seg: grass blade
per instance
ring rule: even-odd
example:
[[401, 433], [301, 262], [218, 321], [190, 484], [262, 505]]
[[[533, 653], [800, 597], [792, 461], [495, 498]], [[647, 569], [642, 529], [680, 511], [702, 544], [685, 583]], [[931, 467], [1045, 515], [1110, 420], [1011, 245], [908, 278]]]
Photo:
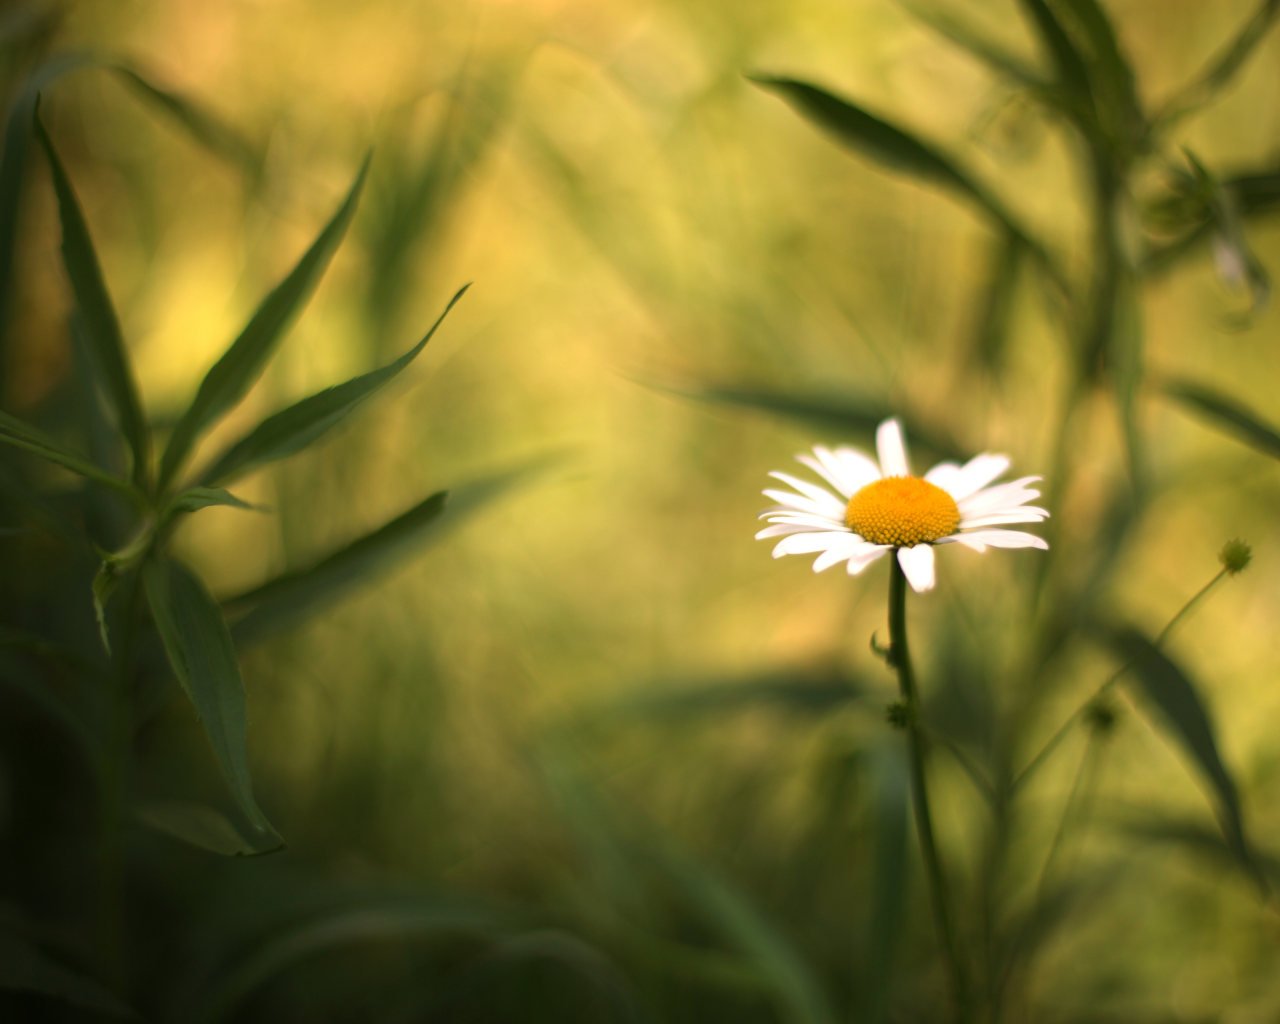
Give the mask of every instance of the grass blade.
[[1054, 13], [1045, 0], [1021, 0], [1021, 5], [1033, 22], [1037, 33], [1053, 64], [1056, 81], [1065, 94], [1067, 110], [1072, 113], [1078, 122], [1092, 123], [1096, 120], [1092, 88], [1086, 62]]
[[123, 478], [107, 472], [60, 446], [56, 441], [37, 429], [10, 415], [0, 412], [0, 443], [30, 452], [117, 492], [129, 499], [131, 503], [140, 508], [145, 505], [145, 496], [132, 484]]
[[1280, 432], [1233, 398], [1189, 380], [1173, 380], [1165, 383], [1163, 389], [1165, 393], [1220, 430], [1233, 436], [1259, 451], [1280, 460]]
[[289, 572], [225, 603], [233, 611], [245, 606], [249, 611], [233, 625], [232, 632], [238, 644], [253, 644], [340, 600], [347, 593], [406, 560], [410, 549], [439, 537], [448, 528], [483, 507], [530, 474], [530, 467], [484, 479], [451, 492], [439, 491], [380, 528], [360, 538], [307, 569]]
[[192, 404], [178, 422], [166, 448], [161, 465], [160, 487], [167, 486], [204, 430], [237, 403], [256, 380], [290, 322], [310, 297], [340, 242], [353, 216], [369, 167], [371, 155], [366, 159], [343, 203], [313, 244], [287, 277], [265, 299], [240, 335], [205, 377]]
[[1146, 122], [1137, 93], [1133, 70], [1121, 50], [1109, 17], [1096, 0], [1064, 0], [1064, 5], [1073, 14], [1090, 49], [1088, 66], [1098, 100], [1097, 107], [1099, 114], [1115, 121], [1111, 126], [1115, 139], [1134, 152], [1140, 147], [1146, 131]]
[[156, 800], [134, 807], [134, 817], [144, 824], [175, 839], [223, 856], [253, 856], [262, 852], [254, 841], [246, 838], [229, 819], [216, 810], [203, 804], [174, 800]]
[[150, 436], [118, 321], [83, 214], [62, 164], [37, 111], [33, 114], [36, 133], [46, 153], [52, 174], [63, 232], [62, 250], [64, 261], [83, 320], [83, 334], [93, 358], [94, 365], [132, 456], [132, 479], [141, 490], [148, 490], [150, 475]]
[[244, 692], [235, 649], [217, 604], [196, 576], [177, 562], [155, 560], [144, 565], [143, 576], [148, 600], [172, 667], [196, 709], [236, 802], [248, 819], [252, 830], [249, 840], [255, 853], [267, 853], [283, 848], [284, 843], [259, 808], [253, 796], [247, 760], [247, 717]]
[[1181, 668], [1137, 630], [1122, 627], [1111, 632], [1108, 638], [1111, 646], [1120, 657], [1131, 664], [1131, 671], [1141, 684], [1144, 692], [1161, 711], [1167, 723], [1196, 763], [1213, 790], [1218, 818], [1228, 843], [1237, 857], [1262, 881], [1247, 842], [1237, 788], [1234, 781], [1221, 759], [1208, 713], [1194, 685]]
[[287, 457], [307, 447], [408, 366], [424, 348], [444, 319], [469, 286], [464, 286], [452, 298], [441, 315], [417, 345], [393, 362], [384, 367], [313, 395], [266, 419], [249, 434], [225, 452], [204, 475], [205, 482], [210, 485], [228, 482], [266, 463]]
[[1200, 75], [1166, 103], [1157, 118], [1157, 126], [1162, 131], [1170, 128], [1183, 118], [1211, 100], [1228, 85], [1253, 53], [1271, 27], [1280, 11], [1280, 0], [1262, 0], [1253, 14], [1245, 23], [1230, 44], [1223, 49]]

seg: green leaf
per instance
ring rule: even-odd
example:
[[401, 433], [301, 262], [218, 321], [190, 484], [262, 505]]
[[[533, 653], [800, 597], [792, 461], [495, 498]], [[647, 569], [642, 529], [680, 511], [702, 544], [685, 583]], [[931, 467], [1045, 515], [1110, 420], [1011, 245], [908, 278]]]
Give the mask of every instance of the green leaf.
[[479, 905], [428, 897], [416, 900], [403, 897], [392, 904], [378, 905], [326, 915], [272, 937], [245, 956], [189, 1009], [186, 1019], [195, 1024], [210, 1024], [227, 1018], [248, 995], [281, 972], [326, 951], [360, 942], [382, 942], [452, 934], [487, 936], [501, 933], [511, 927], [503, 917]]
[[1233, 398], [1191, 381], [1179, 379], [1166, 382], [1163, 387], [1165, 393], [1214, 426], [1273, 458], [1280, 459], [1280, 431]]
[[48, 157], [58, 203], [63, 235], [62, 250], [64, 261], [83, 320], [84, 333], [97, 373], [132, 455], [132, 479], [139, 489], [147, 491], [150, 478], [150, 436], [118, 321], [82, 211], [51, 139], [44, 127], [37, 108], [33, 116], [36, 133]]
[[1135, 497], [1141, 503], [1146, 483], [1146, 464], [1143, 437], [1138, 425], [1138, 399], [1145, 371], [1144, 333], [1139, 288], [1133, 275], [1126, 270], [1117, 270], [1104, 293], [1113, 304], [1111, 320], [1105, 326], [1106, 359], [1119, 410]]
[[114, 1017], [141, 1020], [138, 1014], [95, 980], [55, 961], [26, 939], [13, 933], [0, 931], [0, 989], [33, 992], [60, 1000], [80, 1009]]
[[246, 510], [257, 511], [261, 509], [244, 501], [224, 489], [215, 487], [195, 487], [182, 492], [173, 499], [162, 518], [167, 518], [177, 512], [192, 512], [212, 506], [228, 506]]
[[1021, 0], [1021, 5], [1030, 16], [1042, 44], [1048, 52], [1054, 67], [1056, 81], [1065, 95], [1067, 110], [1072, 113], [1078, 123], [1091, 124], [1096, 116], [1090, 79], [1086, 62], [1059, 20], [1045, 0]]
[[135, 818], [144, 824], [171, 837], [205, 850], [224, 856], [253, 856], [263, 852], [255, 841], [245, 837], [227, 817], [208, 805], [176, 800], [153, 800], [133, 808]]
[[442, 536], [446, 529], [483, 507], [530, 475], [533, 466], [493, 476], [451, 491], [439, 491], [380, 528], [360, 538], [307, 569], [289, 572], [225, 603], [231, 610], [250, 609], [232, 628], [237, 644], [251, 644], [292, 625], [344, 597], [347, 593], [406, 561], [414, 547]]
[[1036, 70], [1018, 56], [1010, 53], [991, 41], [983, 38], [968, 26], [954, 19], [944, 12], [907, 0], [901, 4], [910, 13], [922, 21], [943, 37], [958, 45], [986, 64], [997, 73], [1009, 77], [1024, 86], [1037, 91], [1045, 90], [1049, 85]]
[[149, 602], [172, 668], [195, 707], [237, 804], [247, 817], [252, 830], [249, 840], [255, 853], [268, 853], [282, 848], [285, 844], [258, 807], [253, 795], [247, 760], [247, 716], [243, 686], [232, 640], [216, 603], [197, 577], [176, 561], [152, 560], [144, 565], [143, 578]]
[[1114, 139], [1126, 143], [1131, 153], [1141, 148], [1146, 131], [1146, 121], [1138, 97], [1132, 68], [1122, 52], [1109, 18], [1096, 0], [1063, 0], [1064, 6], [1074, 15], [1082, 36], [1088, 43], [1088, 69], [1097, 101], [1098, 115], [1114, 120], [1110, 127]]
[[403, 370], [424, 348], [453, 306], [467, 290], [468, 285], [459, 290], [450, 301], [441, 315], [419, 343], [391, 364], [311, 396], [268, 418], [221, 456], [203, 476], [206, 484], [225, 483], [262, 465], [294, 454], [312, 443]]
[[129, 481], [107, 472], [60, 446], [56, 441], [34, 427], [5, 413], [0, 412], [0, 442], [31, 453], [109, 488], [126, 497], [135, 507], [142, 508], [146, 502], [145, 496]]
[[1280, 0], [1262, 0], [1252, 16], [1247, 20], [1231, 43], [1221, 50], [1198, 77], [1180, 91], [1166, 103], [1157, 118], [1158, 129], [1166, 131], [1187, 115], [1193, 112], [1211, 100], [1229, 84], [1268, 32], [1280, 11]]
[[972, 345], [976, 363], [991, 373], [998, 373], [1004, 362], [1011, 324], [1023, 248], [1016, 236], [1005, 231], [992, 249], [985, 281], [979, 291], [979, 304]]
[[368, 172], [371, 154], [365, 160], [344, 202], [310, 248], [286, 278], [269, 294], [236, 340], [205, 377], [194, 400], [177, 424], [164, 453], [160, 475], [160, 487], [166, 486], [180, 467], [203, 432], [237, 403], [257, 379], [285, 330], [313, 292], [354, 215], [359, 196]]
[[778, 930], [740, 893], [726, 881], [669, 845], [659, 851], [660, 862], [665, 871], [680, 887], [695, 910], [734, 947], [755, 964], [769, 983], [784, 1020], [798, 1024], [834, 1024], [835, 1016], [814, 974], [800, 956], [789, 939]]
[[108, 65], [127, 85], [142, 97], [162, 110], [177, 122], [200, 144], [216, 155], [239, 166], [255, 179], [261, 172], [263, 155], [236, 130], [191, 99], [159, 87], [127, 63]]
[[1159, 709], [1186, 751], [1196, 763], [1213, 790], [1220, 825], [1231, 848], [1239, 860], [1257, 875], [1257, 868], [1247, 841], [1236, 784], [1220, 758], [1209, 715], [1194, 685], [1186, 674], [1164, 653], [1134, 628], [1122, 628], [1111, 631], [1108, 638], [1111, 646], [1122, 659], [1130, 663], [1130, 670], [1141, 684], [1144, 692]]

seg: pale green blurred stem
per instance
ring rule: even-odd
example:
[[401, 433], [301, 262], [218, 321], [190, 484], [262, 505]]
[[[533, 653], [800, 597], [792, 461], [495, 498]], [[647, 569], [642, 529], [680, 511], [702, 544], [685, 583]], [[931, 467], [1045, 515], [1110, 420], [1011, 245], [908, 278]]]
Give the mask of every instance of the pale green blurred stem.
[[[1131, 667], [1131, 663], [1126, 663], [1112, 673], [1090, 698], [1081, 704], [1013, 781], [1010, 786], [1011, 793], [1021, 786], [1039, 767], [1057, 747], [1073, 727], [1096, 700], [1106, 694]], [[1212, 579], [1187, 601], [1166, 625], [1153, 642], [1156, 647], [1161, 646], [1173, 629], [1209, 591], [1229, 573], [1224, 567]]]
[[126, 613], [124, 617], [122, 634], [117, 640], [112, 665], [108, 731], [102, 751], [99, 776], [98, 905], [95, 940], [95, 950], [99, 975], [104, 984], [123, 996], [126, 986], [123, 836], [128, 767], [132, 742], [133, 722], [132, 694], [134, 657], [142, 607], [143, 588], [137, 573], [125, 585]]
[[926, 756], [926, 737], [917, 720], [918, 699], [906, 628], [906, 578], [894, 550], [891, 554], [889, 606], [890, 660], [897, 672], [901, 696], [906, 708], [906, 729], [909, 743], [913, 805], [919, 843], [927, 874], [940, 939], [950, 964], [957, 1022], [964, 1024], [971, 1020], [967, 976], [961, 959], [948, 905], [947, 889], [935, 840], [928, 796], [925, 766]]

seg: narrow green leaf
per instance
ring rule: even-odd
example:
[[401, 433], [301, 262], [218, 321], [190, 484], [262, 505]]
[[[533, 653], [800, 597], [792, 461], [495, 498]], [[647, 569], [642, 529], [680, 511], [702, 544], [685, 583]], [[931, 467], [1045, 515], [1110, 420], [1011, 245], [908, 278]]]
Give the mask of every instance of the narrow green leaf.
[[1089, 47], [1089, 72], [1094, 88], [1099, 114], [1112, 120], [1111, 129], [1115, 140], [1127, 144], [1131, 152], [1141, 148], [1146, 131], [1146, 122], [1137, 93], [1133, 70], [1122, 52], [1109, 17], [1096, 0], [1063, 0], [1064, 5], [1074, 16]]
[[1189, 380], [1175, 379], [1164, 383], [1163, 388], [1165, 393], [1220, 430], [1233, 436], [1259, 451], [1280, 460], [1280, 431], [1233, 398]]
[[31, 992], [51, 997], [83, 1010], [114, 1017], [141, 1020], [137, 1013], [97, 981], [57, 962], [23, 937], [9, 932], [0, 931], [0, 989]]
[[668, 845], [659, 852], [661, 865], [708, 924], [720, 932], [724, 939], [755, 964], [769, 981], [783, 1019], [794, 1024], [833, 1024], [835, 1016], [817, 979], [786, 936], [777, 929], [740, 893], [725, 880]]
[[468, 285], [458, 291], [421, 341], [398, 359], [386, 366], [309, 397], [263, 421], [255, 429], [225, 452], [203, 476], [207, 484], [226, 483], [264, 464], [290, 456], [311, 444], [350, 413], [362, 402], [403, 370], [424, 348], [453, 306], [467, 290]]
[[989, 372], [998, 373], [1004, 363], [1009, 335], [1023, 249], [1019, 240], [1012, 234], [1004, 232], [992, 249], [985, 281], [979, 291], [979, 304], [972, 345], [975, 362]]
[[427, 897], [415, 900], [403, 897], [393, 904], [379, 905], [327, 915], [274, 936], [248, 954], [200, 998], [198, 1005], [191, 1008], [186, 1019], [195, 1024], [208, 1024], [228, 1018], [239, 1004], [256, 989], [285, 970], [326, 951], [361, 942], [381, 942], [453, 934], [480, 936], [499, 935], [511, 927], [504, 918], [482, 906]]
[[908, 0], [903, 0], [902, 5], [905, 9], [945, 38], [958, 45], [990, 67], [995, 72], [1013, 79], [1021, 85], [1036, 91], [1042, 91], [1049, 85], [1037, 71], [1025, 61], [994, 43], [984, 38], [971, 28], [942, 11]]
[[1247, 841], [1236, 784], [1220, 758], [1209, 715], [1194, 685], [1189, 678], [1170, 658], [1134, 628], [1122, 628], [1110, 631], [1109, 642], [1119, 656], [1131, 665], [1131, 671], [1141, 684], [1144, 692], [1159, 709], [1186, 751], [1196, 763], [1214, 793], [1218, 818], [1229, 845], [1241, 862], [1258, 872]]
[[244, 692], [235, 650], [217, 604], [197, 577], [176, 561], [151, 560], [143, 567], [143, 578], [149, 602], [172, 668], [193, 703], [212, 744], [220, 766], [240, 809], [244, 812], [253, 830], [249, 838], [256, 853], [267, 853], [283, 848], [284, 842], [264, 816], [253, 796], [247, 760], [247, 717]]
[[438, 492], [375, 531], [360, 538], [307, 569], [289, 572], [225, 603], [231, 610], [250, 609], [231, 629], [238, 644], [252, 644], [291, 625], [333, 603], [380, 574], [406, 562], [414, 547], [440, 537], [446, 529], [483, 507], [530, 475], [533, 466], [511, 472], [496, 475], [448, 492]]
[[246, 510], [259, 511], [259, 507], [246, 502], [222, 488], [212, 487], [195, 487], [182, 492], [173, 499], [162, 518], [167, 518], [176, 512], [192, 512], [212, 506], [228, 506]]
[[[1239, 867], [1238, 855], [1223, 839], [1221, 833], [1196, 821], [1171, 817], [1144, 814], [1140, 816], [1122, 819], [1119, 823], [1128, 835], [1151, 842], [1176, 844], [1225, 866]], [[1256, 864], [1273, 884], [1280, 884], [1280, 860], [1275, 855], [1260, 850], [1255, 846], [1251, 850]]]
[[1112, 278], [1109, 287], [1113, 310], [1106, 337], [1106, 359], [1120, 414], [1134, 493], [1140, 504], [1146, 485], [1146, 461], [1142, 434], [1138, 426], [1138, 399], [1145, 372], [1145, 350], [1140, 293], [1133, 275], [1126, 270], [1120, 270]]
[[1021, 0], [1021, 5], [1031, 18], [1041, 42], [1048, 53], [1054, 67], [1056, 80], [1066, 97], [1068, 110], [1074, 114], [1077, 122], [1091, 123], [1096, 116], [1090, 79], [1086, 62], [1046, 0]]
[[1280, 0], [1263, 0], [1232, 41], [1216, 55], [1199, 75], [1165, 104], [1157, 118], [1158, 128], [1165, 132], [1183, 118], [1210, 101], [1230, 83], [1268, 32], [1280, 11]]
[[796, 394], [735, 385], [707, 385], [696, 390], [650, 385], [656, 389], [700, 401], [732, 405], [763, 410], [833, 434], [837, 440], [854, 440], [873, 448], [876, 428], [883, 420], [895, 416], [899, 417], [910, 443], [944, 458], [965, 461], [969, 458], [950, 437], [928, 426], [912, 414], [900, 412], [882, 400], [850, 394]]
[[0, 411], [0, 442], [22, 450], [27, 451], [118, 492], [139, 508], [145, 505], [145, 496], [129, 481], [107, 472], [60, 446], [57, 442], [34, 427]]
[[203, 432], [238, 402], [257, 379], [285, 330], [309, 298], [337, 248], [353, 216], [369, 167], [371, 153], [365, 160], [344, 202], [307, 252], [281, 284], [269, 294], [236, 340], [205, 377], [194, 400], [177, 424], [166, 448], [161, 465], [160, 487], [166, 486], [178, 470]]
[[35, 130], [48, 158], [58, 203], [63, 235], [62, 250], [64, 261], [83, 320], [84, 334], [96, 369], [121, 431], [132, 453], [132, 480], [143, 492], [148, 489], [150, 477], [150, 436], [118, 321], [82, 211], [51, 139], [44, 127], [37, 108], [34, 114]]
[[199, 104], [189, 98], [158, 86], [130, 65], [119, 63], [109, 66], [131, 89], [169, 115], [179, 124], [200, 144], [216, 155], [239, 166], [255, 179], [261, 173], [263, 155], [236, 130]]
[[144, 824], [171, 837], [202, 849], [224, 856], [253, 856], [262, 852], [258, 843], [245, 837], [227, 817], [208, 805], [176, 800], [153, 800], [134, 807], [134, 817]]

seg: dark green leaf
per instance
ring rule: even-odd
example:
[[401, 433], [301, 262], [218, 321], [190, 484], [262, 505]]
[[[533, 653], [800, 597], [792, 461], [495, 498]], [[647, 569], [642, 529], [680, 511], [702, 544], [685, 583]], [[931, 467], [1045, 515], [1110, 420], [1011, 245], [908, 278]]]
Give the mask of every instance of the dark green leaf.
[[311, 396], [260, 423], [253, 431], [229, 449], [204, 475], [205, 482], [210, 484], [227, 482], [266, 463], [290, 456], [308, 446], [409, 365], [427, 344], [445, 317], [469, 286], [464, 286], [455, 295], [432, 327], [416, 346], [387, 366]]
[[334, 216], [293, 270], [267, 297], [236, 340], [205, 377], [193, 402], [178, 422], [166, 448], [161, 467], [160, 484], [163, 488], [174, 476], [203, 432], [237, 403], [256, 380], [289, 324], [309, 298], [337, 248], [352, 218], [369, 168], [370, 156], [366, 158], [346, 198]]
[[215, 487], [196, 487], [187, 490], [176, 496], [170, 504], [167, 514], [174, 512], [193, 512], [211, 506], [228, 506], [248, 510], [258, 510], [258, 507], [245, 502], [224, 489]]
[[196, 576], [177, 562], [154, 560], [144, 566], [143, 577], [150, 606], [172, 667], [191, 700], [210, 739], [221, 768], [240, 809], [245, 813], [252, 830], [249, 839], [255, 852], [266, 853], [283, 848], [284, 843], [258, 807], [253, 795], [247, 760], [247, 718], [243, 686], [233, 643], [216, 602]]
[[257, 177], [261, 170], [263, 155], [233, 128], [192, 100], [158, 86], [127, 64], [116, 64], [109, 66], [127, 85], [173, 118], [190, 133], [197, 142], [224, 159], [241, 167], [252, 177]]
[[531, 467], [490, 477], [448, 492], [438, 492], [385, 525], [359, 539], [307, 569], [289, 572], [225, 603], [233, 610], [250, 609], [234, 624], [233, 633], [238, 644], [252, 644], [295, 623], [342, 598], [353, 589], [368, 582], [381, 573], [406, 562], [413, 547], [439, 537], [448, 528], [484, 506], [530, 475]]
[[1073, 14], [1088, 45], [1090, 75], [1098, 101], [1099, 114], [1117, 120], [1111, 126], [1113, 135], [1134, 150], [1140, 148], [1147, 127], [1138, 97], [1132, 68], [1122, 52], [1109, 18], [1096, 0], [1063, 0], [1064, 6]]
[[691, 390], [652, 385], [660, 390], [702, 401], [761, 409], [833, 434], [837, 440], [852, 440], [873, 448], [876, 428], [884, 420], [896, 415], [901, 421], [909, 444], [923, 448], [938, 456], [965, 461], [968, 457], [950, 437], [931, 428], [910, 413], [900, 413], [884, 401], [849, 394], [794, 394], [734, 385], [713, 385]]
[[1004, 232], [993, 248], [985, 282], [979, 291], [979, 308], [974, 332], [973, 349], [978, 364], [990, 372], [998, 372], [1003, 365], [1010, 328], [1023, 247], [1017, 236]]
[[817, 979], [786, 936], [776, 928], [740, 893], [724, 879], [668, 845], [660, 851], [660, 861], [667, 874], [677, 883], [690, 903], [711, 927], [752, 962], [768, 980], [783, 1019], [794, 1024], [833, 1024], [835, 1016]]
[[1165, 393], [1214, 426], [1273, 458], [1280, 458], [1280, 431], [1231, 397], [1188, 380], [1173, 380], [1163, 384]]
[[1205, 777], [1213, 791], [1219, 820], [1229, 845], [1240, 861], [1257, 872], [1246, 836], [1236, 785], [1220, 757], [1208, 713], [1189, 677], [1166, 655], [1139, 632], [1128, 627], [1110, 631], [1109, 643], [1121, 658], [1130, 664], [1130, 671], [1141, 683], [1143, 691], [1160, 710], [1165, 720]]
[[54, 440], [37, 429], [10, 415], [0, 412], [0, 442], [32, 453], [118, 492], [139, 508], [145, 504], [145, 498], [139, 490], [128, 481], [107, 472], [63, 448]]
[[1197, 78], [1167, 102], [1158, 117], [1158, 127], [1166, 131], [1178, 121], [1215, 97], [1234, 77], [1264, 37], [1280, 12], [1280, 0], [1263, 0], [1229, 45], [1216, 56]]
[[394, 903], [327, 915], [274, 936], [248, 954], [208, 991], [202, 994], [198, 1005], [192, 1008], [187, 1019], [195, 1024], [207, 1024], [228, 1018], [242, 1000], [267, 981], [291, 967], [325, 951], [361, 942], [381, 942], [452, 934], [488, 936], [501, 933], [511, 927], [502, 917], [481, 906], [440, 899], [420, 899], [402, 898]]
[[140, 1020], [139, 1015], [98, 982], [53, 960], [23, 937], [0, 930], [0, 989], [34, 992], [60, 1000], [80, 1009], [109, 1016]]
[[134, 816], [141, 822], [171, 837], [205, 850], [225, 856], [252, 856], [262, 852], [256, 842], [245, 837], [227, 817], [208, 805], [176, 800], [155, 800], [134, 807]]
[[142, 491], [148, 490], [150, 475], [150, 436], [118, 321], [84, 217], [69, 180], [37, 110], [34, 115], [35, 130], [48, 158], [58, 202], [63, 234], [62, 250], [64, 261], [83, 320], [84, 336], [93, 357], [93, 363], [132, 455], [132, 479]]
[[1067, 106], [1079, 122], [1091, 123], [1095, 115], [1092, 90], [1086, 62], [1053, 11], [1045, 0], [1021, 0], [1021, 5], [1031, 18], [1041, 42], [1048, 52], [1054, 67], [1056, 81], [1067, 97]]
[[[1239, 867], [1238, 854], [1223, 840], [1222, 833], [1192, 820], [1154, 816], [1147, 813], [1120, 820], [1121, 826], [1129, 835], [1152, 842], [1177, 844], [1226, 866]], [[1280, 882], [1280, 859], [1258, 850], [1255, 845], [1252, 852], [1255, 862], [1272, 882]]]
[[1112, 318], [1106, 326], [1106, 357], [1121, 419], [1133, 488], [1137, 501], [1141, 503], [1145, 488], [1145, 454], [1142, 435], [1137, 425], [1138, 399], [1145, 371], [1144, 335], [1140, 297], [1137, 283], [1131, 273], [1117, 269], [1104, 293], [1113, 304]]

